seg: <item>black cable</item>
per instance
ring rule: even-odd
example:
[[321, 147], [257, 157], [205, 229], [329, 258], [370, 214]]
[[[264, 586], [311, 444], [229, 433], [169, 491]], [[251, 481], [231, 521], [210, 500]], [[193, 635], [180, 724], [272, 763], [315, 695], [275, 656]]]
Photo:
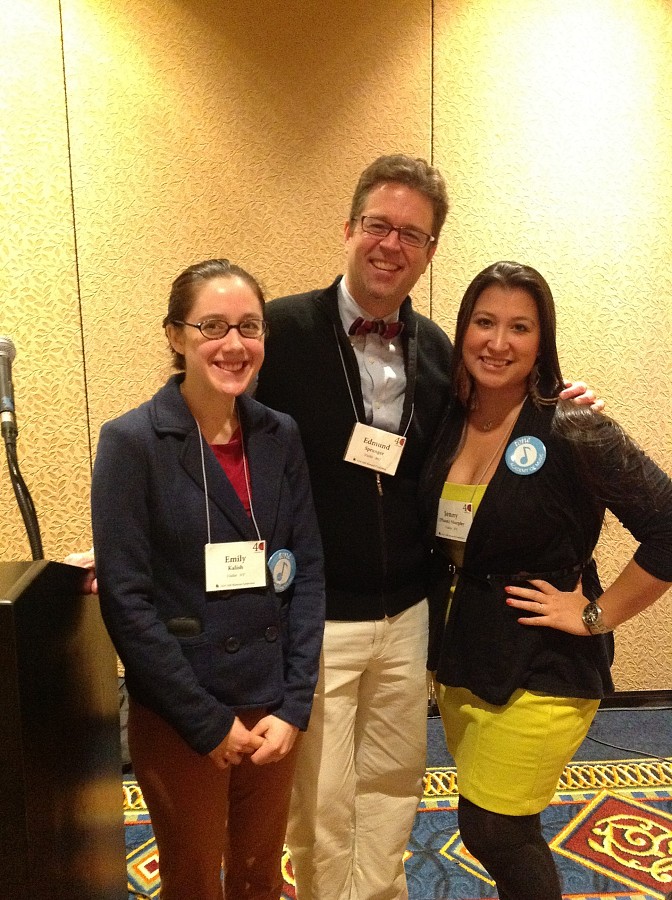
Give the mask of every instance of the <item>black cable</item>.
[[[588, 734], [585, 739], [610, 748], [625, 752], [636, 754], [641, 758], [654, 759], [665, 762], [672, 761], [672, 757], [665, 757], [654, 754], [635, 748], [621, 747], [594, 737]], [[583, 762], [585, 761], [574, 760], [574, 762]]]
[[39, 526], [35, 509], [31, 496], [20, 473], [16, 451], [16, 445], [13, 440], [5, 439], [6, 453], [10, 476], [16, 499], [20, 509], [30, 544], [33, 560], [40, 560], [44, 558]]
[[[665, 757], [650, 753], [637, 748], [628, 748], [619, 746], [592, 736], [589, 731], [585, 739], [591, 740], [596, 743], [605, 746], [624, 752], [636, 754], [640, 757], [654, 759], [661, 761], [667, 762], [672, 760], [672, 756]], [[601, 713], [614, 712], [626, 712], [631, 713], [653, 711], [672, 711], [672, 707], [663, 705], [654, 707], [648, 706], [637, 709], [622, 707], [610, 707], [600, 710]]]

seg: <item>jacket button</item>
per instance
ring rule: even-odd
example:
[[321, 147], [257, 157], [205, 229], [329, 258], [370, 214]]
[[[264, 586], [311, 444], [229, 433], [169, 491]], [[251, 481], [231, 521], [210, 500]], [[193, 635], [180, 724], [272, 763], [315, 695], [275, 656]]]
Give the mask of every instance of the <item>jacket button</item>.
[[265, 631], [265, 638], [267, 642], [275, 642], [278, 637], [278, 628], [275, 626], [269, 626]]
[[235, 637], [228, 637], [225, 643], [225, 650], [229, 653], [235, 653], [239, 651], [240, 647], [240, 640]]

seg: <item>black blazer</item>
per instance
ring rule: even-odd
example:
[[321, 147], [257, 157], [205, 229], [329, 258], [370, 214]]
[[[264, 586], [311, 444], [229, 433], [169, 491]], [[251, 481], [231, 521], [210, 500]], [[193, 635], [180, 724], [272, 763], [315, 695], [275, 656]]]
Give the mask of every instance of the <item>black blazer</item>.
[[[102, 427], [93, 476], [92, 493], [93, 531], [102, 613], [125, 670], [130, 695], [165, 718], [197, 752], [207, 753], [220, 743], [231, 727], [236, 709], [264, 708], [304, 730], [307, 726], [318, 669], [324, 618], [322, 554], [303, 451], [295, 422], [247, 397], [237, 399], [249, 469], [254, 513], [269, 556], [277, 549], [290, 549], [297, 559], [294, 586], [276, 595], [269, 577], [266, 588], [205, 592], [206, 507], [198, 429], [178, 387], [182, 376], [175, 376], [148, 402]], [[208, 444], [204, 443], [212, 542], [257, 540], [255, 528]]]
[[[613, 658], [613, 635], [579, 637], [549, 628], [532, 628], [518, 624], [519, 610], [506, 606], [504, 586], [533, 577], [543, 578], [562, 590], [572, 590], [582, 576], [585, 595], [595, 600], [602, 592], [592, 556], [608, 506], [641, 544], [634, 555], [639, 565], [658, 579], [672, 580], [672, 482], [640, 449], [632, 446], [640, 465], [640, 489], [625, 500], [605, 502], [586, 481], [570, 442], [554, 429], [555, 406], [536, 408], [528, 397], [515, 424], [510, 441], [528, 434], [539, 438], [547, 448], [547, 459], [535, 474], [517, 475], [508, 469], [503, 455], [475, 516], [465, 546], [463, 570], [458, 577], [448, 620], [445, 624], [446, 600], [453, 577], [443, 552], [444, 542], [434, 538], [439, 497], [463, 428], [464, 413], [455, 406], [448, 411], [435, 442], [421, 485], [427, 532], [436, 548], [430, 606], [432, 622], [430, 664], [442, 684], [466, 687], [487, 702], [502, 705], [518, 687], [561, 696], [599, 698], [613, 689], [609, 666]], [[592, 466], [605, 486], [622, 476], [616, 461], [597, 443], [586, 448]], [[652, 492], [656, 497], [656, 510], [648, 498]]]

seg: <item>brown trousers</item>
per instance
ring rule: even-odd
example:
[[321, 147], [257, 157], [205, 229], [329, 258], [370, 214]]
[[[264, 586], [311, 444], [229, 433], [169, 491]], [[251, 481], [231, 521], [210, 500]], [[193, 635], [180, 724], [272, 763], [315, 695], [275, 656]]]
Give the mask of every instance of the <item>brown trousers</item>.
[[[131, 699], [129, 705], [129, 747], [135, 773], [149, 811], [159, 854], [162, 900], [184, 900], [191, 897], [205, 900], [278, 900], [282, 890], [281, 860], [294, 771], [300, 736], [289, 754], [279, 762], [257, 766], [245, 755], [241, 764], [218, 770], [208, 756], [199, 755], [160, 717]], [[266, 713], [257, 710], [238, 715], [249, 729]], [[224, 866], [224, 896], [220, 873], [222, 862]]]

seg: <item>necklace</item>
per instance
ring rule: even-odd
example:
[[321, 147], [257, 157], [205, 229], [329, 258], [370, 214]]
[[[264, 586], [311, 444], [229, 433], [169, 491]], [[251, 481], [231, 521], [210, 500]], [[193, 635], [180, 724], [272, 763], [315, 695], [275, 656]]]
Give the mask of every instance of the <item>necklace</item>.
[[[482, 432], [489, 432], [495, 428], [504, 424], [511, 413], [507, 413], [502, 419], [490, 418], [481, 424], [474, 421], [473, 414], [478, 411], [478, 404], [470, 412], [469, 420], [473, 426]], [[515, 408], [519, 410], [522, 405], [522, 403]]]
[[475, 482], [476, 487], [481, 483], [481, 481], [487, 473], [495, 459], [501, 451], [511, 432], [513, 426], [511, 426], [500, 443], [499, 443], [492, 456], [488, 462], [485, 468], [478, 477]]
[[498, 420], [494, 418], [490, 418], [481, 424], [476, 423], [473, 418], [470, 418], [471, 423], [480, 431], [486, 433], [503, 424], [508, 418], [509, 413], [502, 419]]
[[[484, 469], [476, 480], [476, 485], [480, 484], [495, 460], [500, 453], [503, 447], [511, 435], [515, 422], [524, 402], [524, 400], [508, 414], [503, 421], [504, 423], [512, 414], [512, 420], [504, 435]], [[486, 431], [491, 430], [493, 423], [490, 419], [481, 430]]]
[[474, 415], [477, 411], [477, 407], [471, 410], [469, 419], [472, 425], [480, 431], [483, 432], [488, 432], [498, 425], [502, 424], [507, 417], [498, 422], [494, 418], [490, 418], [481, 424], [474, 421]]

